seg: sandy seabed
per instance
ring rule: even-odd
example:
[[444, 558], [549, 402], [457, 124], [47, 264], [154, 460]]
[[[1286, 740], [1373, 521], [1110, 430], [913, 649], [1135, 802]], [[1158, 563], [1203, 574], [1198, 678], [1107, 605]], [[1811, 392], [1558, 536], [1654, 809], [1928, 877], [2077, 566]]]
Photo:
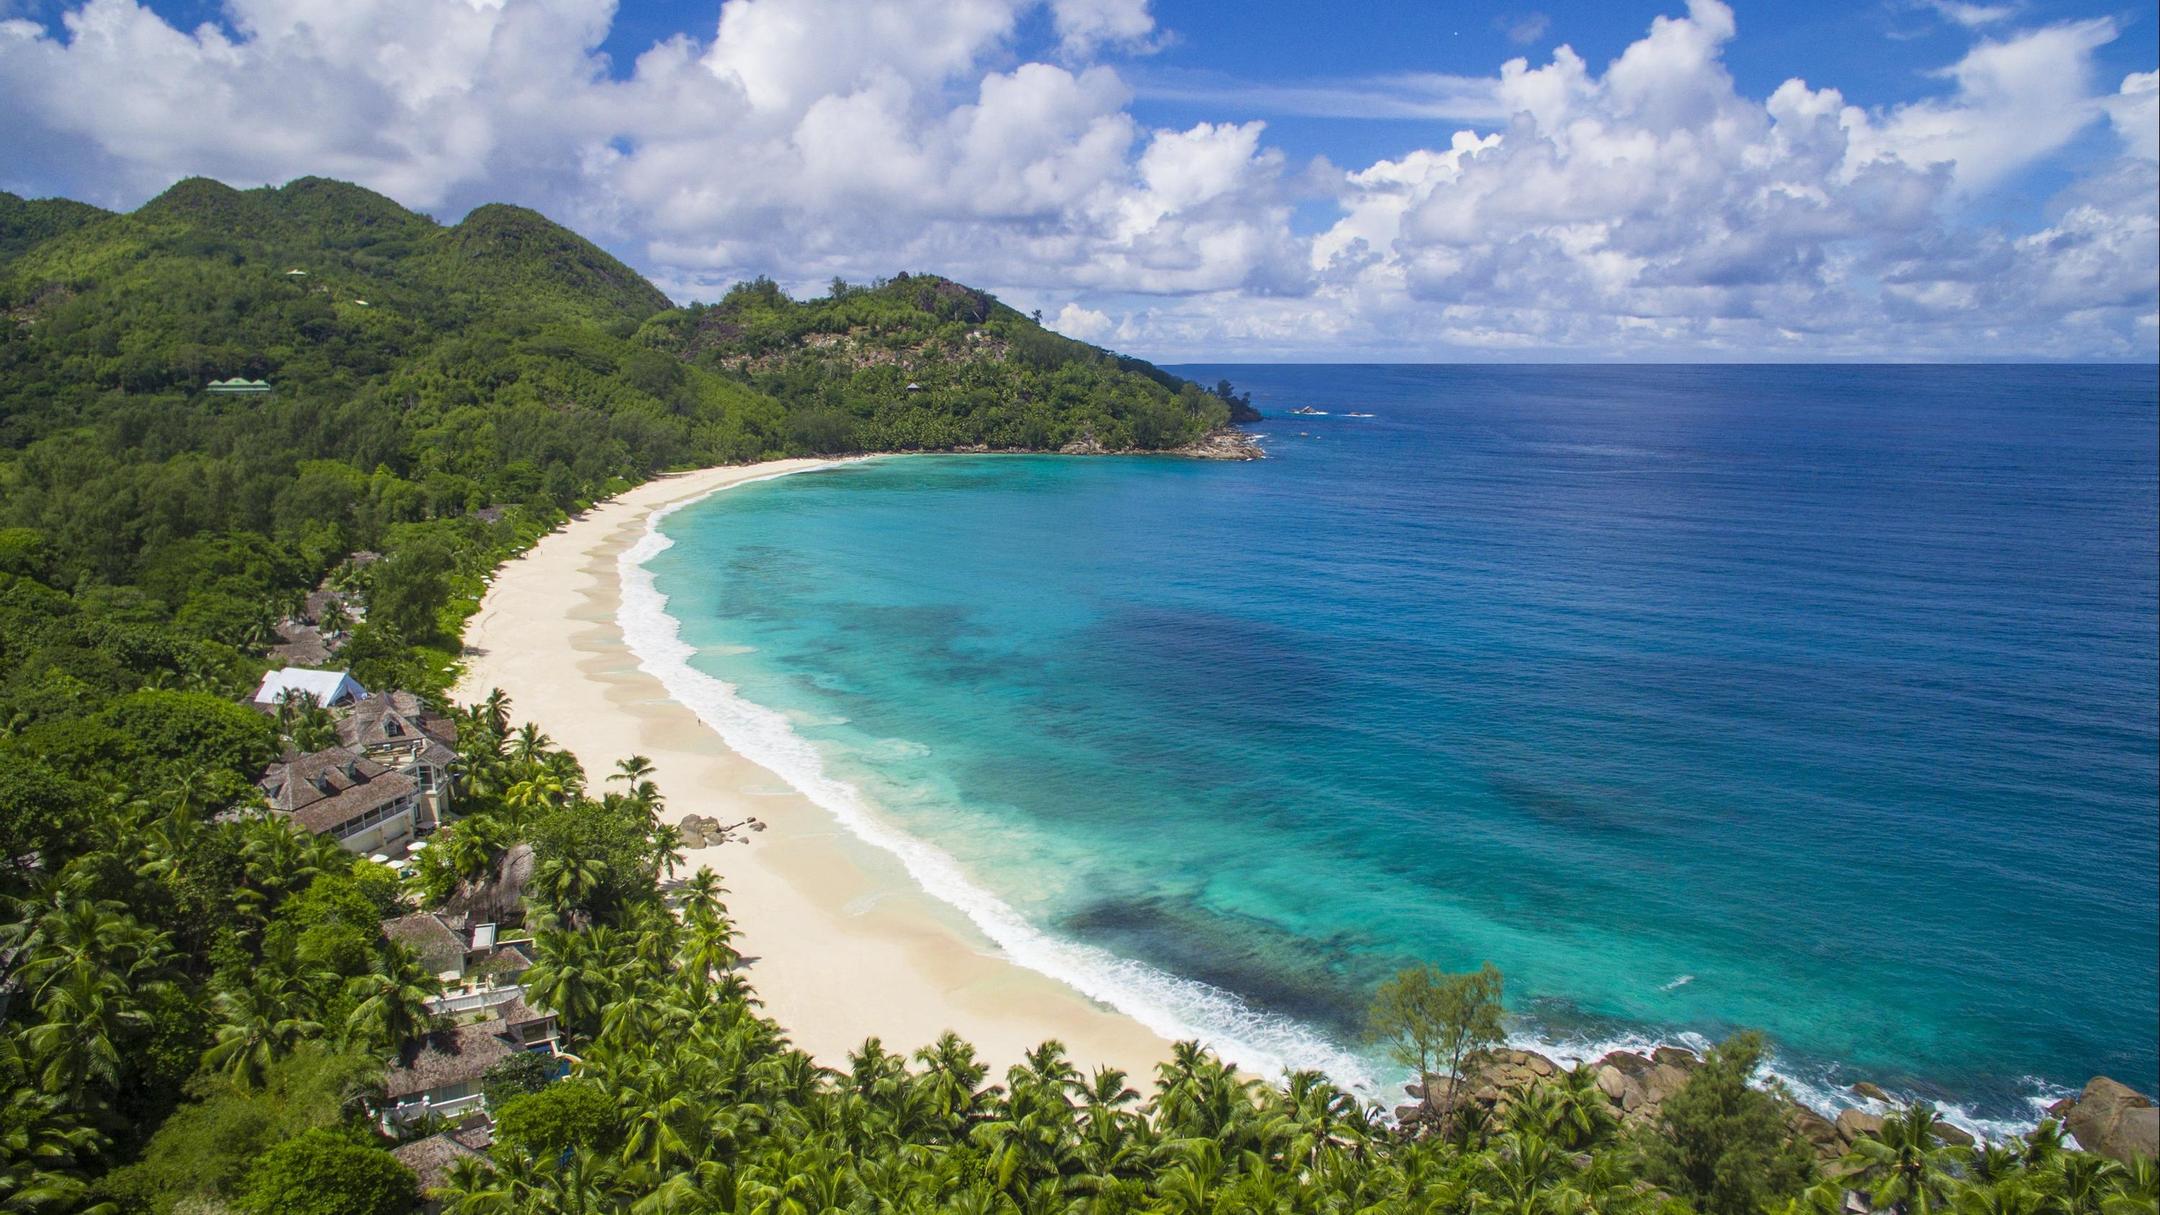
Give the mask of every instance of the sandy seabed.
[[951, 1029], [970, 1041], [998, 1074], [1043, 1039], [1060, 1039], [1083, 1072], [1104, 1063], [1126, 1069], [1145, 1088], [1169, 1044], [1140, 1023], [1051, 978], [1010, 961], [964, 915], [916, 886], [897, 858], [865, 843], [771, 772], [735, 753], [644, 669], [625, 643], [619, 621], [619, 556], [645, 536], [653, 512], [754, 480], [826, 466], [824, 461], [785, 460], [660, 477], [590, 509], [501, 569], [465, 631], [465, 674], [453, 694], [467, 704], [500, 687], [511, 698], [513, 719], [533, 722], [580, 760], [596, 787], [619, 760], [636, 753], [652, 759], [670, 822], [692, 812], [733, 824], [754, 816], [769, 826], [741, 841], [689, 851], [683, 874], [710, 865], [724, 880], [749, 978], [767, 1013], [822, 1064], [845, 1067], [847, 1054], [875, 1035], [889, 1050], [911, 1051]]

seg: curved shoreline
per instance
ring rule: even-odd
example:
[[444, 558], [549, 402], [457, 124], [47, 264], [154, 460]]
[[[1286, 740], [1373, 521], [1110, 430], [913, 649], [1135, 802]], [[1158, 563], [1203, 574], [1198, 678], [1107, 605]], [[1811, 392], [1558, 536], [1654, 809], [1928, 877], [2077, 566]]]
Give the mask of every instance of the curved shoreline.
[[511, 697], [514, 717], [534, 722], [596, 775], [634, 752], [652, 759], [670, 819], [694, 812], [732, 822], [755, 815], [770, 827], [748, 841], [690, 850], [684, 871], [710, 864], [723, 878], [753, 985], [765, 1007], [796, 1043], [824, 1064], [838, 1066], [871, 1035], [893, 1050], [912, 1050], [951, 1030], [973, 1043], [982, 1059], [999, 1070], [1045, 1039], [1057, 1038], [1082, 1068], [1108, 1063], [1144, 1080], [1169, 1052], [1169, 1041], [1137, 1021], [1094, 1002], [1068, 985], [1013, 962], [967, 918], [921, 889], [895, 856], [864, 844], [778, 776], [734, 751], [645, 668], [626, 643], [617, 616], [623, 600], [618, 561], [645, 536], [653, 514], [740, 484], [835, 465], [837, 461], [783, 460], [658, 478], [588, 510], [500, 569], [465, 631], [465, 671], [453, 694], [468, 702], [499, 686]]

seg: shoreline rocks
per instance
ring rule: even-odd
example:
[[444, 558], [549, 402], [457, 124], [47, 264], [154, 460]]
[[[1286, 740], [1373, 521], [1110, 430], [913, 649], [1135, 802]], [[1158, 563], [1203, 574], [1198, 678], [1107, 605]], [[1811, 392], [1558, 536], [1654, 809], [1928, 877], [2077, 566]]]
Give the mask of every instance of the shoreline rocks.
[[2093, 1077], [2064, 1115], [2064, 1125], [2082, 1148], [2125, 1164], [2137, 1157], [2160, 1157], [2160, 1111], [2148, 1097], [2106, 1076]]
[[1264, 459], [1266, 453], [1252, 434], [1234, 427], [1224, 427], [1208, 433], [1195, 442], [1184, 447], [1172, 450], [1170, 454], [1192, 459], [1246, 461]]
[[[2048, 1113], [2063, 1117], [2067, 1128], [2084, 1149], [2126, 1163], [2137, 1156], [2160, 1156], [2160, 1111], [2150, 1099], [2107, 1077], [2094, 1077], [2079, 1098], [2058, 1103]], [[1623, 1124], [1636, 1125], [1652, 1122], [1703, 1061], [1691, 1051], [1675, 1046], [1660, 1046], [1647, 1053], [1619, 1049], [1576, 1065], [1587, 1069]], [[1535, 1051], [1501, 1048], [1467, 1059], [1456, 1089], [1456, 1102], [1503, 1114], [1518, 1093], [1569, 1068]], [[1888, 1118], [1858, 1104], [1827, 1117], [1785, 1095], [1786, 1117], [1794, 1132], [1825, 1162], [1842, 1159], [1861, 1138], [1880, 1134]], [[1411, 1082], [1404, 1090], [1420, 1104], [1395, 1107], [1396, 1122], [1414, 1134], [1440, 1111], [1423, 1106], [1425, 1085]], [[1894, 1113], [1902, 1101], [1874, 1083], [1860, 1080], [1848, 1089], [1857, 1099]], [[1970, 1148], [1977, 1143], [1972, 1133], [1938, 1118], [1932, 1133], [1946, 1145]], [[1426, 1079], [1444, 1088], [1445, 1075]]]

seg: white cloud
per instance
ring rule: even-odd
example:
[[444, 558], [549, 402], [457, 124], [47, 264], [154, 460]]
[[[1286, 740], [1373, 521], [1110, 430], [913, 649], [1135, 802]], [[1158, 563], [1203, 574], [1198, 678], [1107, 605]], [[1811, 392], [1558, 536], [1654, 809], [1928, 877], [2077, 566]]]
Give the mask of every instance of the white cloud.
[[1877, 120], [1855, 119], [1857, 155], [1865, 159], [1891, 155], [1909, 165], [1949, 164], [1960, 186], [1973, 191], [1990, 187], [2061, 147], [2103, 113], [2093, 90], [2092, 52], [2117, 36], [2113, 21], [2100, 19], [2051, 26], [1980, 44], [1943, 74], [1956, 84], [1952, 97], [1899, 107]]
[[1116, 324], [1107, 313], [1068, 301], [1050, 323], [1050, 327], [1064, 335], [1082, 341], [1100, 344], [1110, 338], [1116, 331]]
[[1063, 48], [1069, 53], [1084, 55], [1105, 44], [1141, 47], [1156, 30], [1147, 0], [1051, 0], [1052, 18]]
[[1985, 4], [1961, 2], [1957, 0], [1929, 0], [1928, 7], [1946, 20], [1967, 28], [1977, 28], [2002, 23], [2016, 16], [2021, 7], [2013, 4]]
[[[711, 295], [732, 279], [763, 272], [803, 285], [910, 269], [940, 270], [1051, 308], [1062, 331], [1159, 355], [1435, 356], [1540, 351], [1584, 355], [2148, 355], [2154, 350], [2155, 202], [2160, 73], [2133, 73], [2110, 92], [2095, 81], [2095, 52], [2117, 35], [2109, 20], [2014, 28], [2015, 14], [1949, 4], [1944, 16], [1986, 32], [1939, 76], [1939, 96], [1872, 110], [1795, 78], [1761, 99], [1742, 95], [1723, 62], [1739, 23], [1719, 0], [1694, 0], [1598, 68], [1567, 47], [1475, 77], [1427, 74], [1297, 83], [1146, 74], [1138, 93], [1217, 107], [1218, 120], [1153, 130], [1132, 113], [1136, 90], [1118, 58], [1165, 40], [1145, 0], [726, 0], [708, 37], [679, 36], [650, 48], [619, 78], [600, 57], [612, 0], [228, 0], [229, 29], [177, 30], [134, 0], [84, 0], [57, 36], [28, 21], [0, 22], [0, 184], [129, 206], [191, 172], [251, 185], [313, 172], [353, 179], [448, 218], [495, 198], [536, 206], [604, 240], [678, 295]], [[1364, 166], [1292, 165], [1254, 112], [1393, 118], [1408, 147]], [[1971, 221], [1973, 201], [2017, 183], [2103, 123], [2118, 136], [2034, 222], [2008, 228]], [[1018, 45], [1028, 29], [1050, 31], [1050, 62], [1030, 61]]]

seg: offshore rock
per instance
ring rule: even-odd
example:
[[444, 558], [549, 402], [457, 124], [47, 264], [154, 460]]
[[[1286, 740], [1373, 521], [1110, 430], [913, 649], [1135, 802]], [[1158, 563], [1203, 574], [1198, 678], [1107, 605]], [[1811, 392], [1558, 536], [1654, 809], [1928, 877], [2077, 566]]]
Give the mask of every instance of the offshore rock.
[[2147, 1097], [2108, 1077], [2097, 1076], [2090, 1080], [2065, 1118], [2065, 1125], [2083, 1148], [2126, 1164], [2139, 1157], [2160, 1157], [2160, 1112]]
[[1891, 1099], [1885, 1090], [1868, 1081], [1861, 1081], [1852, 1085], [1850, 1091], [1861, 1098], [1885, 1103], [1889, 1103]]

